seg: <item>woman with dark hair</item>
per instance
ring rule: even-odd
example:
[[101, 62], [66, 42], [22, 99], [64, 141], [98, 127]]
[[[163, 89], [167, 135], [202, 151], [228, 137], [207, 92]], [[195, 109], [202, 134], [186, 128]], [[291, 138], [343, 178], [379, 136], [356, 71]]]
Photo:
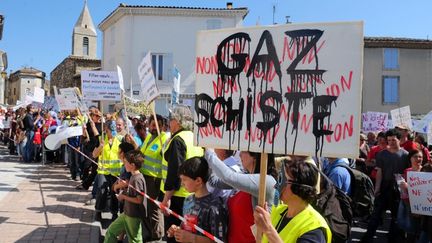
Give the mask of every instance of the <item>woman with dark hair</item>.
[[[209, 180], [209, 184], [215, 188], [224, 189], [233, 189], [227, 200], [227, 206], [229, 215], [228, 232], [228, 242], [254, 242], [256, 241], [251, 229], [254, 224], [253, 213], [253, 208], [258, 205], [259, 184], [261, 156], [261, 153], [245, 152], [241, 152], [240, 156], [243, 168], [246, 173], [236, 172], [220, 160], [212, 149], [206, 149], [206, 158], [214, 174]], [[274, 202], [275, 195], [276, 173], [274, 160], [274, 156], [269, 154], [268, 163], [268, 167], [266, 179], [266, 198], [268, 207], [271, 208]]]
[[421, 150], [415, 149], [410, 151], [408, 155], [408, 159], [411, 163], [411, 167], [404, 170], [404, 174], [402, 175], [398, 174], [396, 179], [400, 190], [400, 199], [399, 206], [397, 214], [397, 223], [400, 229], [402, 229], [407, 235], [407, 242], [416, 242], [416, 238], [420, 235], [419, 227], [420, 221], [420, 217], [417, 215], [413, 215], [410, 208], [410, 203], [408, 193], [407, 173], [410, 171], [420, 172], [422, 168], [423, 154]]
[[311, 164], [303, 161], [293, 161], [286, 159], [282, 162], [282, 167], [277, 185], [277, 189], [280, 194], [280, 199], [284, 202], [272, 210], [271, 216], [264, 208], [258, 206], [255, 208], [254, 215], [255, 224], [264, 234], [262, 242], [290, 242], [304, 243], [307, 242], [331, 242], [331, 232], [329, 227], [325, 220], [310, 204], [317, 194], [316, 186], [318, 179], [318, 169]]

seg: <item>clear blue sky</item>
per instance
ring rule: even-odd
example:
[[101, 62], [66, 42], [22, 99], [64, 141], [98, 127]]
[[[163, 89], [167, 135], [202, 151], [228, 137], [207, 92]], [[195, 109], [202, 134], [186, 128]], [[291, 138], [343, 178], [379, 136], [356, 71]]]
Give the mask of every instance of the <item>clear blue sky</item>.
[[[233, 7], [247, 7], [249, 12], [244, 21], [244, 26], [256, 25], [257, 21], [262, 25], [270, 25], [273, 21], [273, 5], [276, 5], [275, 22], [280, 23], [285, 23], [285, 16], [291, 16], [290, 20], [295, 23], [364, 20], [365, 36], [378, 36], [432, 39], [432, 0], [417, 0], [413, 1], [399, 0], [299, 0], [233, 0]], [[3, 38], [0, 42], [0, 49], [7, 52], [9, 61], [8, 73], [10, 69], [14, 71], [25, 66], [32, 66], [49, 74], [64, 58], [71, 54], [71, 39], [73, 27], [78, 18], [83, 6], [84, 0], [0, 0], [0, 13], [6, 17], [3, 34]], [[122, 2], [133, 5], [174, 6], [211, 7], [224, 8], [228, 1], [214, 0], [179, 0], [175, 1], [151, 0], [88, 0], [89, 9], [96, 26]], [[99, 32], [98, 56], [101, 57], [101, 33]]]

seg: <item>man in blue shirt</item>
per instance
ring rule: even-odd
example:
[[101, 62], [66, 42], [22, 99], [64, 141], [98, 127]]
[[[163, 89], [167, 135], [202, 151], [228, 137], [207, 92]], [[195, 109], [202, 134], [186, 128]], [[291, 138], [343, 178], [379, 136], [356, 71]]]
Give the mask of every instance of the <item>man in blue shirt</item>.
[[350, 195], [351, 191], [351, 176], [347, 168], [343, 167], [345, 166], [349, 166], [349, 164], [348, 159], [344, 158], [328, 158], [328, 162], [327, 166], [324, 167], [324, 172], [327, 177], [340, 189], [346, 193], [348, 195]]

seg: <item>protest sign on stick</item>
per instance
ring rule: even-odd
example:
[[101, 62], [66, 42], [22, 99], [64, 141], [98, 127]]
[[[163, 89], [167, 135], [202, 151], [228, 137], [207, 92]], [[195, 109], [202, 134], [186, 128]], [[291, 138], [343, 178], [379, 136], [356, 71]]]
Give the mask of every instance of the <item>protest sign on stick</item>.
[[[142, 60], [138, 67], [138, 73], [141, 83], [141, 87], [143, 95], [143, 101], [148, 105], [154, 101], [159, 95], [159, 91], [157, 87], [155, 78], [151, 63], [151, 54], [149, 51], [144, 58]], [[160, 135], [160, 131], [156, 117], [156, 114], [154, 109], [152, 109], [152, 113], [155, 121], [158, 134], [158, 136], [162, 139], [159, 135]], [[162, 140], [161, 139], [161, 144], [162, 144]]]
[[365, 132], [370, 132], [385, 131], [387, 130], [388, 118], [388, 113], [376, 112], [367, 112], [362, 114], [362, 131]]
[[[202, 31], [197, 34], [196, 63], [196, 93], [194, 119], [195, 144], [199, 146], [235, 150], [259, 152], [264, 156], [268, 153], [323, 156], [334, 157], [358, 157], [358, 152], [361, 116], [361, 81], [363, 70], [363, 22], [297, 24]], [[265, 183], [260, 182], [260, 193], [259, 202], [265, 202], [264, 193]], [[261, 170], [261, 178], [265, 177], [266, 171]]]
[[412, 124], [411, 117], [410, 106], [406, 106], [400, 108], [394, 109], [390, 111], [393, 124], [394, 127], [399, 126], [405, 126], [409, 127], [410, 130], [412, 130]]
[[124, 83], [123, 78], [122, 70], [117, 64], [117, 71], [118, 75], [119, 85], [121, 92], [122, 96], [122, 100], [125, 108], [124, 110], [125, 116], [125, 122], [128, 135], [129, 133], [130, 135], [130, 131], [129, 127], [127, 111], [125, 97]]
[[142, 99], [144, 101], [148, 104], [153, 101], [153, 100], [159, 96], [159, 92], [155, 81], [155, 78], [151, 63], [151, 54], [149, 51], [147, 54], [142, 60], [138, 67], [138, 72], [139, 78], [141, 82], [141, 88], [142, 92], [139, 92], [143, 94]]
[[312, 155], [335, 157], [358, 157], [358, 149], [361, 115], [361, 82], [363, 62], [363, 27], [361, 22], [296, 24], [233, 29], [225, 29], [199, 32], [197, 36], [196, 79], [196, 93], [194, 121], [195, 144], [206, 147], [216, 147], [226, 149], [283, 154]]
[[106, 71], [82, 71], [81, 74], [82, 87], [81, 91], [84, 99], [89, 100], [104, 100], [117, 101], [121, 100], [121, 92], [118, 77], [119, 79], [118, 72]]
[[45, 95], [45, 90], [41, 88], [37, 87], [34, 87], [33, 100], [35, 102], [40, 103], [44, 103], [45, 97], [44, 99]]
[[432, 173], [426, 172], [419, 172], [409, 171], [407, 174], [407, 179], [409, 199], [412, 214], [416, 214], [432, 216]]

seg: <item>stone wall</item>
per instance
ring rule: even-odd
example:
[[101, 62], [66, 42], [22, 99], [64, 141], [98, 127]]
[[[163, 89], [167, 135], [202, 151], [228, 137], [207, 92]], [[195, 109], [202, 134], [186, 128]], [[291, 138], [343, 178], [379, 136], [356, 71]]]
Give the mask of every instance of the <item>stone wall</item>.
[[81, 70], [94, 70], [100, 69], [101, 65], [101, 60], [97, 59], [87, 59], [76, 57], [70, 56], [65, 59], [52, 71], [50, 75], [51, 81], [51, 91], [53, 86], [55, 86], [58, 88], [81, 87], [80, 74]]

